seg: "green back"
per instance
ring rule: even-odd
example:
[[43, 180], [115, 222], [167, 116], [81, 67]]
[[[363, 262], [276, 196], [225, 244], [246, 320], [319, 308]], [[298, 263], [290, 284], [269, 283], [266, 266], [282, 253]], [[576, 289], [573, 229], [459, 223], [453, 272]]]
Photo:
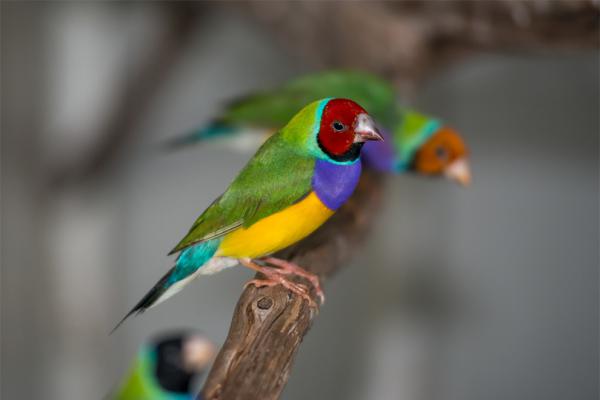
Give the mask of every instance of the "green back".
[[431, 117], [412, 110], [402, 109], [402, 116], [394, 126], [391, 132], [393, 138], [392, 143], [397, 156], [398, 163], [397, 167], [404, 170], [412, 160], [416, 151], [441, 127], [442, 123], [438, 120]]
[[395, 95], [392, 85], [376, 76], [362, 72], [342, 71], [327, 71], [304, 76], [291, 81], [283, 86], [267, 91], [241, 98], [231, 103], [220, 120], [225, 123], [236, 125], [254, 125], [260, 127], [270, 128], [282, 126], [305, 105], [322, 98], [348, 98], [355, 101], [384, 126], [389, 126], [395, 117]]
[[327, 99], [309, 104], [303, 109], [282, 129], [267, 140], [234, 180], [226, 191], [209, 206], [193, 225], [188, 233], [170, 254], [180, 251], [189, 246], [222, 236], [238, 228], [250, 226], [259, 220], [284, 209], [304, 198], [310, 191], [316, 157], [324, 156], [314, 143], [323, 107]]

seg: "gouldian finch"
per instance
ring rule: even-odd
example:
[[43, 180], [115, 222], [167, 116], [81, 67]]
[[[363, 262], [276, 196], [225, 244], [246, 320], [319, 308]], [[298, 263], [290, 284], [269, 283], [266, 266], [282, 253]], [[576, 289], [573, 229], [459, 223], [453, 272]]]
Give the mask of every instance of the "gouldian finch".
[[[411, 172], [430, 176], [443, 175], [464, 185], [470, 183], [470, 171], [467, 158], [467, 148], [458, 133], [439, 120], [402, 107], [398, 102], [392, 84], [378, 77], [364, 72], [328, 71], [300, 77], [272, 90], [249, 95], [230, 103], [213, 123], [190, 134], [170, 141], [172, 146], [179, 146], [219, 137], [237, 137], [247, 145], [246, 136], [242, 132], [262, 133], [263, 138], [281, 126], [305, 104], [323, 97], [340, 97], [352, 99], [368, 109], [380, 128], [385, 141], [366, 144], [363, 150], [363, 160], [365, 165], [380, 171], [390, 173]], [[260, 135], [252, 135], [260, 139]]]
[[214, 344], [198, 333], [179, 332], [160, 336], [141, 347], [128, 373], [118, 389], [109, 398], [116, 400], [189, 400], [196, 399], [196, 395], [192, 391], [192, 386], [194, 382], [207, 368], [216, 354], [216, 350]]
[[[221, 196], [216, 199], [197, 219], [187, 234], [169, 254], [179, 254], [173, 267], [126, 316], [139, 313], [163, 301], [177, 292], [197, 276], [215, 273], [239, 263], [262, 273], [266, 278], [249, 282], [259, 287], [280, 284], [307, 300], [314, 307], [306, 286], [285, 279], [285, 274], [295, 274], [309, 279], [322, 301], [323, 297], [317, 277], [294, 264], [267, 256], [299, 241], [314, 231], [333, 215], [353, 193], [361, 174], [360, 152], [365, 142], [383, 140], [373, 120], [361, 106], [351, 100], [336, 98], [315, 101], [298, 112], [288, 124], [266, 141]], [[253, 260], [262, 259], [272, 267], [262, 265]]]

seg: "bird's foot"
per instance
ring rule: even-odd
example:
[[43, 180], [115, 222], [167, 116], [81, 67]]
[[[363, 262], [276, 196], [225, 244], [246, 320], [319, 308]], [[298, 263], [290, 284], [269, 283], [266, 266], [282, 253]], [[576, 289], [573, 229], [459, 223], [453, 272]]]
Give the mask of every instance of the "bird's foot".
[[251, 285], [258, 287], [271, 287], [277, 285], [281, 285], [290, 291], [308, 302], [309, 306], [313, 308], [319, 308], [311, 297], [309, 289], [304, 285], [290, 281], [291, 280], [286, 279], [279, 269], [270, 267], [261, 266], [249, 260], [240, 260], [241, 264], [263, 274], [266, 278], [256, 278], [246, 283], [244, 287]]
[[276, 266], [278, 271], [282, 274], [288, 275], [291, 274], [304, 278], [310, 281], [314, 288], [318, 298], [321, 305], [325, 303], [325, 296], [320, 284], [320, 280], [318, 276], [305, 270], [305, 269], [294, 263], [288, 261], [273, 257], [267, 257], [262, 260], [272, 265]]
[[307, 301], [309, 306], [316, 309], [318, 308], [317, 304], [314, 301], [309, 294], [308, 287], [307, 289], [304, 285], [295, 283], [288, 280], [283, 276], [279, 274], [274, 274], [274, 275], [265, 279], [259, 279], [259, 278], [248, 281], [245, 286], [253, 285], [257, 287], [269, 287], [277, 285], [281, 285], [293, 293], [299, 296], [303, 299]]

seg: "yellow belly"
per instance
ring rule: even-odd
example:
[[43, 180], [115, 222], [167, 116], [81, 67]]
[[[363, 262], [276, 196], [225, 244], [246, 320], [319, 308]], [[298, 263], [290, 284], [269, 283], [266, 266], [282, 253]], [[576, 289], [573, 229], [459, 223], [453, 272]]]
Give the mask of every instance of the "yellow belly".
[[335, 213], [324, 205], [313, 191], [305, 199], [284, 210], [274, 214], [259, 221], [247, 228], [241, 228], [225, 236], [216, 255], [238, 258], [258, 258], [285, 248], [299, 241], [314, 231]]

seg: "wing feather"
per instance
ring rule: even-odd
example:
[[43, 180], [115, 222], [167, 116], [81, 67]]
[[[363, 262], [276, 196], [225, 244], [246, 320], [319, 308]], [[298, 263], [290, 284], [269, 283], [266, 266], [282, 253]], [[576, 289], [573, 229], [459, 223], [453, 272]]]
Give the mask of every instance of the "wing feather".
[[193, 245], [221, 237], [242, 227], [248, 227], [259, 220], [284, 209], [294, 204], [306, 196], [310, 191], [315, 162], [312, 158], [300, 155], [276, 133], [264, 144], [246, 166], [234, 180], [226, 191], [210, 205], [191, 227], [188, 233], [169, 254], [173, 254]]
[[308, 75], [295, 79], [277, 88], [240, 97], [229, 102], [227, 106], [221, 121], [230, 124], [249, 125], [268, 128], [282, 126], [305, 105], [322, 98], [331, 97], [349, 98], [361, 104], [377, 121], [385, 126], [392, 126], [395, 122], [397, 117], [395, 113], [396, 98], [393, 86], [388, 82], [374, 75], [355, 71], [327, 71]]

